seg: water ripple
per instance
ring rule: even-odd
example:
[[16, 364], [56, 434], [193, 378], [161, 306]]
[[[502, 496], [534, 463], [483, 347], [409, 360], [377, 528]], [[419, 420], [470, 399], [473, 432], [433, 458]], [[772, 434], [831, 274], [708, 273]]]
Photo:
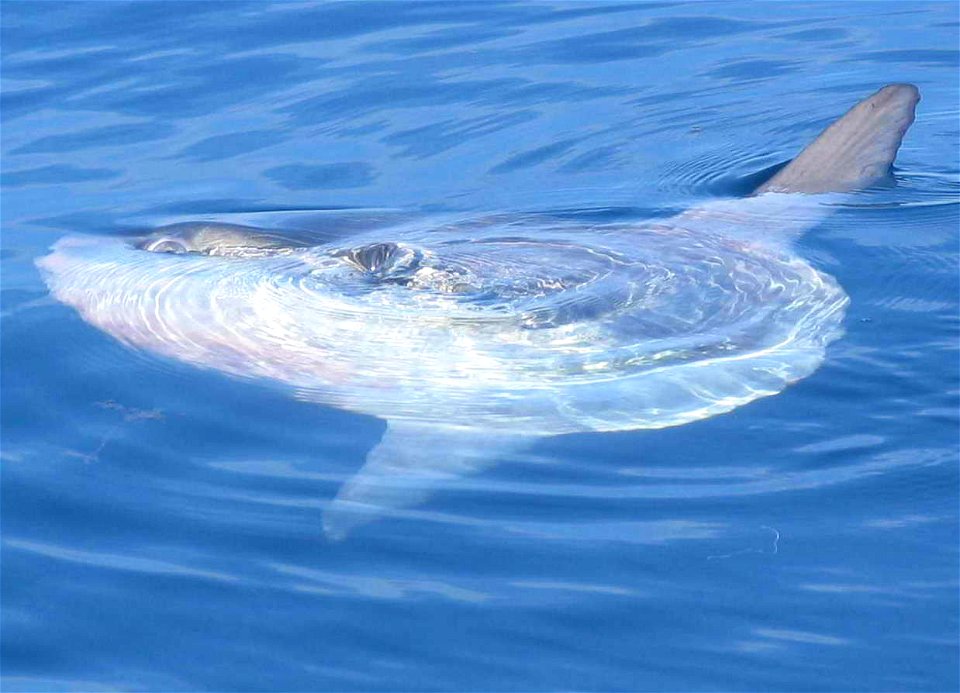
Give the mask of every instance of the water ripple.
[[169, 252], [145, 252], [120, 239], [67, 237], [40, 264], [57, 299], [77, 308], [85, 319], [132, 346], [246, 377], [266, 378], [295, 386], [300, 396], [383, 417], [548, 434], [585, 430], [656, 428], [697, 420], [776, 392], [818, 367], [825, 345], [837, 337], [847, 298], [832, 279], [777, 248], [703, 232], [699, 216], [691, 215], [692, 232], [675, 225], [599, 226], [585, 229], [575, 224], [531, 225], [495, 219], [393, 228], [382, 242], [383, 232], [351, 237], [351, 246], [255, 248], [269, 233], [241, 229], [240, 247], [224, 245], [236, 227], [201, 226], [197, 234], [216, 239], [213, 246], [185, 254], [192, 241], [162, 232], [145, 248]]

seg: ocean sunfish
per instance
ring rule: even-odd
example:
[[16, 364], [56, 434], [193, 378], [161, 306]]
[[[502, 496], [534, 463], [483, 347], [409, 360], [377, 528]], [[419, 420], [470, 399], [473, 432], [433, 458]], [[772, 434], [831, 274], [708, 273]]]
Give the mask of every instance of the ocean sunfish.
[[639, 223], [583, 224], [504, 217], [408, 222], [324, 243], [292, 241], [281, 232], [208, 222], [173, 225], [141, 239], [71, 235], [61, 239], [37, 263], [53, 296], [128, 346], [238, 376], [280, 382], [301, 398], [384, 419], [387, 429], [359, 472], [344, 484], [323, 514], [327, 536], [341, 537], [356, 526], [416, 504], [440, 483], [480, 470], [548, 435], [661, 428], [707, 418], [777, 392], [814, 371], [823, 361], [828, 344], [840, 337], [848, 298], [836, 281], [797, 255], [792, 242], [848, 195], [887, 176], [920, 97], [916, 86], [894, 83], [860, 102], [748, 198], [711, 201], [671, 218]]

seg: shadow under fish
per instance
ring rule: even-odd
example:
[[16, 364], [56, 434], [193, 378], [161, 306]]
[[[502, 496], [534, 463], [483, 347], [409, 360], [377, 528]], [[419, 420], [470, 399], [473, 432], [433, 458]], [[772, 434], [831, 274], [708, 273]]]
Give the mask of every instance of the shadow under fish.
[[407, 222], [319, 244], [307, 237], [245, 226], [211, 223], [177, 224], [138, 239], [66, 236], [38, 264], [53, 295], [92, 324], [130, 346], [238, 376], [277, 381], [294, 389], [298, 397], [384, 419], [388, 427], [361, 470], [345, 483], [323, 514], [326, 535], [340, 539], [356, 526], [421, 502], [438, 484], [476, 472], [533, 444], [540, 437], [579, 432], [664, 428], [706, 418], [769, 395], [812, 373], [823, 361], [827, 345], [840, 336], [847, 297], [836, 281], [795, 254], [792, 241], [827, 215], [848, 194], [886, 177], [920, 98], [915, 86], [890, 84], [851, 109], [786, 166], [744, 198], [712, 201], [673, 217], [639, 224], [595, 224], [500, 217]]

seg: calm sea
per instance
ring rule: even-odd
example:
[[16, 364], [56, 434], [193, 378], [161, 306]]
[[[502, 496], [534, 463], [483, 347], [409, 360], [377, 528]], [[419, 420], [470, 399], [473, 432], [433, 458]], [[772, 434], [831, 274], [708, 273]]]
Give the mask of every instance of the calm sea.
[[[2, 2], [2, 675], [6, 691], [547, 691], [954, 691], [958, 689], [958, 36], [957, 3], [472, 3]], [[839, 281], [851, 298], [843, 338], [831, 345], [821, 370], [782, 393], [715, 418], [671, 429], [549, 437], [479, 473], [449, 480], [417, 506], [330, 541], [321, 529], [323, 511], [384, 431], [380, 420], [295, 399], [282, 388], [144, 356], [119, 344], [50, 298], [34, 262], [67, 233], [131, 235], [164, 223], [201, 219], [251, 223], [289, 218], [327, 229], [369, 228], [387, 209], [415, 215], [534, 212], [590, 221], [632, 220], [743, 192], [752, 174], [787, 160], [854, 101], [895, 80], [918, 84], [923, 98], [896, 165], [896, 186], [870, 192], [803, 237], [799, 253]]]

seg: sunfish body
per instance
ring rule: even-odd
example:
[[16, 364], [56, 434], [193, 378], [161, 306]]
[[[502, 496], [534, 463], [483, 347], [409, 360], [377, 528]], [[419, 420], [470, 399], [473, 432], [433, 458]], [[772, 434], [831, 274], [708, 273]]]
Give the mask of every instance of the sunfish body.
[[711, 202], [670, 219], [641, 224], [592, 226], [501, 218], [399, 226], [350, 236], [348, 245], [291, 243], [272, 231], [206, 223], [168, 227], [132, 245], [127, 239], [68, 236], [38, 263], [55, 298], [77, 309], [84, 319], [130, 346], [243, 377], [274, 380], [292, 387], [299, 397], [385, 419], [388, 428], [359, 473], [344, 485], [324, 514], [327, 534], [342, 537], [351, 527], [419, 502], [435, 484], [479, 470], [540, 437], [567, 433], [667, 427], [709, 417], [781, 390], [819, 367], [828, 344], [840, 336], [847, 297], [840, 286], [794, 253], [791, 240], [823, 217], [843, 194], [870, 185], [888, 173], [920, 96], [912, 85], [889, 85], [857, 105], [748, 199]]

